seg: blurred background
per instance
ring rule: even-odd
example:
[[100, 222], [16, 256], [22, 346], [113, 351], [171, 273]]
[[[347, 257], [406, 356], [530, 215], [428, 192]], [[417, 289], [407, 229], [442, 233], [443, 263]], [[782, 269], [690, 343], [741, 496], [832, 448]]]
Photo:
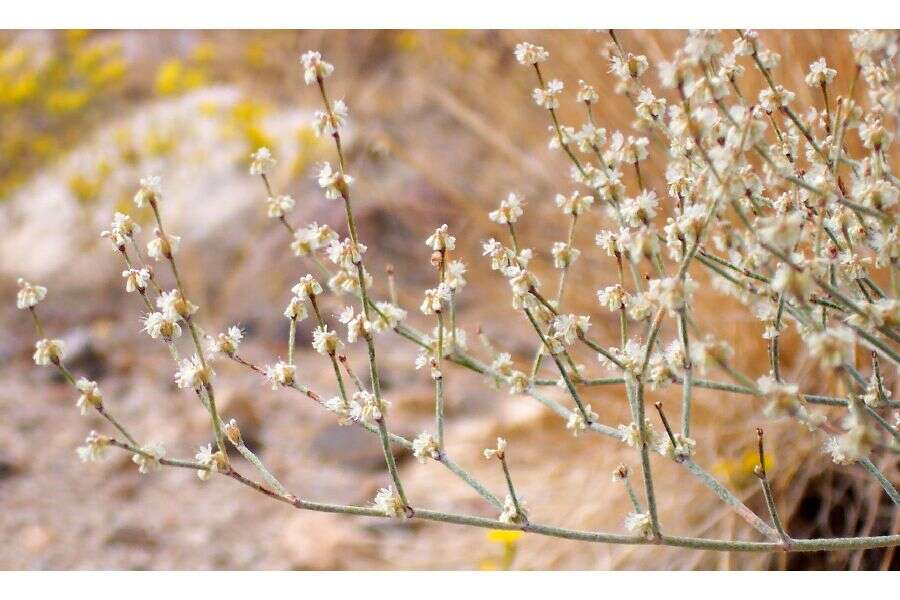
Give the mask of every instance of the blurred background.
[[[520, 228], [522, 243], [535, 249], [537, 274], [555, 282], [549, 250], [568, 227], [551, 200], [573, 189], [564, 157], [547, 149], [549, 119], [530, 99], [534, 73], [514, 62], [513, 46], [522, 39], [545, 45], [552, 55], [545, 72], [566, 82], [561, 120], [576, 127], [583, 119], [572, 97], [581, 78], [597, 86], [602, 98], [596, 117], [606, 129], [632, 133], [633, 110], [617, 95], [600, 50], [610, 38], [601, 32], [434, 31], [23, 31], [0, 33], [0, 293], [0, 539], [0, 569], [802, 569], [889, 568], [898, 564], [891, 550], [763, 557], [658, 548], [596, 545], [529, 536], [508, 542], [482, 530], [430, 523], [402, 523], [295, 511], [218, 477], [202, 484], [192, 472], [172, 469], [141, 477], [124, 453], [99, 464], [81, 464], [74, 451], [91, 429], [105, 430], [103, 421], [77, 415], [74, 391], [48, 369], [34, 368], [32, 324], [12, 304], [18, 276], [51, 289], [40, 309], [49, 331], [67, 341], [72, 370], [98, 380], [109, 408], [144, 442], [162, 441], [170, 456], [189, 457], [210, 440], [207, 416], [193, 395], [175, 389], [166, 348], [140, 333], [141, 303], [123, 291], [120, 260], [98, 236], [118, 209], [147, 225], [151, 217], [130, 202], [140, 177], [158, 172], [164, 179], [166, 228], [183, 237], [180, 261], [190, 296], [201, 305], [200, 323], [211, 334], [237, 322], [248, 330], [244, 354], [258, 364], [283, 356], [288, 330], [281, 314], [295, 280], [313, 268], [290, 253], [285, 231], [266, 217], [262, 183], [247, 174], [249, 153], [265, 144], [278, 158], [273, 187], [296, 198], [295, 225], [317, 220], [344, 231], [342, 206], [324, 199], [314, 180], [318, 162], [333, 159], [331, 146], [316, 139], [309, 125], [319, 97], [302, 83], [298, 56], [316, 48], [336, 67], [329, 93], [349, 103], [348, 154], [361, 232], [378, 296], [386, 297], [385, 266], [395, 265], [401, 304], [419, 329], [433, 326], [416, 309], [434, 277], [424, 239], [440, 223], [448, 223], [469, 270], [469, 285], [459, 298], [459, 321], [475, 354], [487, 358], [475, 335], [478, 326], [521, 365], [529, 364], [536, 346], [521, 316], [510, 308], [507, 286], [480, 256], [480, 241], [505, 234], [485, 217], [511, 189], [529, 202]], [[493, 389], [474, 375], [455, 367], [447, 371], [447, 442], [450, 455], [499, 493], [504, 485], [500, 469], [480, 456], [499, 434], [509, 439], [512, 474], [536, 521], [604, 531], [621, 531], [628, 498], [610, 474], [620, 461], [637, 467], [636, 452], [597, 435], [571, 436], [560, 420], [532, 399]], [[772, 482], [787, 529], [797, 538], [898, 533], [898, 515], [875, 482], [859, 470], [835, 466], [820, 451], [823, 441], [794, 422], [765, 423], [756, 398], [697, 390], [694, 410], [697, 459], [762, 516], [766, 510], [755, 476], [755, 425], [766, 425]], [[290, 490], [308, 499], [366, 504], [387, 481], [377, 438], [355, 428], [341, 428], [321, 408], [288, 391], [272, 392], [254, 375], [222, 362], [216, 382], [222, 413], [239, 421], [246, 441]], [[654, 457], [663, 528], [677, 534], [758, 539], [758, 535], [678, 466]], [[410, 437], [432, 426], [433, 390], [427, 374], [413, 369], [415, 348], [386, 333], [377, 341], [394, 430]], [[768, 31], [761, 40], [783, 56], [778, 78], [798, 93], [799, 103], [819, 102], [802, 80], [810, 62], [823, 55], [839, 72], [834, 89], [846, 91], [853, 62], [845, 31]], [[736, 348], [735, 366], [755, 377], [768, 371], [760, 324], [740, 306], [720, 296], [696, 270], [702, 286], [697, 316], [703, 327]], [[579, 224], [578, 245], [586, 252], [576, 265], [566, 303], [571, 311], [592, 315], [596, 338], [617, 344], [617, 318], [598, 309], [594, 290], [615, 280], [614, 262], [589, 248], [606, 218], [597, 210]], [[402, 455], [401, 478], [414, 505], [496, 517], [479, 497], [444, 469]], [[838, 384], [805, 360], [792, 331], [783, 339], [784, 375], [812, 392], [839, 392]], [[618, 36], [627, 49], [658, 63], [683, 42], [684, 31], [622, 31]], [[306, 320], [299, 329], [301, 378], [331, 396], [330, 364], [309, 349], [311, 326]], [[630, 422], [621, 387], [585, 392], [605, 424]], [[656, 144], [643, 176], [663, 195], [662, 147]], [[677, 419], [677, 390], [662, 390], [653, 399], [671, 400], [670, 419]], [[365, 351], [356, 345], [348, 349], [357, 371], [365, 374]], [[881, 456], [876, 463], [896, 482], [897, 461]], [[337, 314], [344, 303], [330, 296], [324, 313]], [[760, 89], [749, 67], [744, 89]], [[599, 372], [592, 354], [581, 361]]]

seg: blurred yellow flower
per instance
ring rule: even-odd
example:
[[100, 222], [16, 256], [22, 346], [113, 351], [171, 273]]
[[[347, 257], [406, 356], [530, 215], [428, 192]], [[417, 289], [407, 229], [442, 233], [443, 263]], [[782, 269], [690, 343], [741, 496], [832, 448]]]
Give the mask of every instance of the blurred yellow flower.
[[509, 530], [489, 530], [486, 535], [487, 539], [491, 541], [505, 543], [513, 543], [519, 540], [523, 534], [521, 531]]

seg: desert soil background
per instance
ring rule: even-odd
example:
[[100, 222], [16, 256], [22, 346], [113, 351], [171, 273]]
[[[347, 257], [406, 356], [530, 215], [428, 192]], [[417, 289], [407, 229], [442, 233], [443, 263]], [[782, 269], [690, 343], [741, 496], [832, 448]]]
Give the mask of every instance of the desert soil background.
[[[200, 322], [211, 333], [238, 322], [248, 330], [244, 354], [262, 364], [284, 353], [288, 329], [280, 315], [294, 281], [312, 267], [291, 255], [284, 230], [265, 218], [263, 185], [247, 174], [248, 156], [258, 145], [269, 145], [279, 159], [274, 185], [298, 200], [293, 222], [325, 221], [343, 232], [342, 208], [322, 197], [313, 177], [317, 162], [333, 158], [308, 127], [318, 97], [301, 80], [297, 56], [317, 48], [336, 66], [331, 93], [349, 103], [348, 157], [354, 176], [360, 227], [379, 295], [387, 292], [382, 274], [388, 262], [396, 268], [401, 303], [419, 328], [432, 327], [416, 310], [432, 279], [424, 239], [436, 226], [447, 222], [469, 267], [469, 284], [460, 298], [459, 319], [473, 351], [484, 355], [475, 335], [478, 326], [519, 361], [528, 361], [536, 345], [509, 304], [506, 286], [480, 257], [480, 241], [503, 234], [485, 216], [510, 189], [529, 200], [521, 238], [538, 253], [539, 273], [550, 276], [549, 247], [566, 232], [551, 198], [571, 189], [564, 158], [546, 149], [547, 117], [531, 103], [532, 73], [514, 63], [512, 47], [523, 38], [542, 44], [553, 54], [547, 70], [573, 90], [581, 78], [597, 86], [603, 97], [597, 117], [607, 129], [629, 131], [633, 113], [625, 100], [612, 94], [613, 82], [598, 51], [609, 38], [602, 32], [385, 31], [381, 32], [118, 32], [3, 32], [0, 59], [0, 352], [0, 537], [0, 569], [487, 569], [500, 567], [503, 548], [482, 530], [440, 524], [402, 523], [295, 511], [219, 477], [203, 484], [189, 471], [169, 470], [141, 477], [125, 455], [83, 466], [74, 451], [91, 429], [104, 430], [101, 420], [78, 416], [73, 391], [51, 372], [30, 363], [34, 332], [13, 301], [19, 275], [51, 288], [42, 310], [48, 329], [68, 341], [74, 370], [98, 379], [109, 407], [144, 441], [163, 441], [170, 456], [187, 457], [209, 441], [208, 418], [193, 396], [175, 388], [166, 349], [139, 333], [140, 301], [122, 290], [119, 259], [97, 235], [118, 209], [149, 222], [129, 201], [141, 175], [161, 173], [167, 190], [163, 210], [171, 230], [183, 236], [181, 260], [188, 288], [201, 306]], [[455, 367], [448, 370], [448, 453], [499, 493], [503, 474], [480, 454], [499, 434], [509, 439], [511, 468], [535, 520], [582, 528], [620, 532], [628, 498], [609, 476], [618, 462], [636, 464], [633, 452], [599, 436], [572, 437], [557, 417], [529, 398], [493, 389], [478, 377]], [[353, 428], [340, 428], [330, 415], [289, 391], [272, 392], [254, 375], [224, 362], [217, 366], [221, 411], [238, 419], [245, 438], [292, 492], [321, 501], [365, 503], [387, 482], [377, 438]], [[783, 515], [797, 537], [897, 532], [898, 524], [876, 485], [854, 470], [831, 465], [818, 450], [822, 442], [794, 423], [766, 423], [774, 463], [771, 472]], [[892, 553], [880, 550], [787, 558], [587, 544], [527, 536], [516, 542], [514, 569], [873, 568], [897, 566]], [[751, 471], [760, 404], [755, 399], [700, 390], [696, 407], [697, 458], [763, 515], [764, 505]], [[672, 464], [654, 459], [664, 527], [674, 533], [756, 539], [712, 494]], [[415, 348], [386, 333], [377, 340], [395, 430], [411, 437], [431, 425], [432, 382], [413, 368]], [[848, 86], [851, 54], [844, 32], [763, 32], [763, 41], [785, 57], [780, 75], [808, 102], [802, 79], [809, 63], [821, 55], [839, 69], [838, 90]], [[415, 505], [495, 517], [472, 491], [440, 467], [403, 456], [400, 465], [407, 492]], [[573, 311], [591, 314], [599, 337], [615, 341], [618, 323], [597, 309], [594, 290], [615, 278], [614, 263], [589, 249], [600, 218], [594, 214], [580, 230], [584, 250], [568, 300]], [[710, 289], [701, 304], [716, 314], [702, 324], [737, 348], [737, 366], [757, 376], [767, 369], [758, 323]], [[682, 42], [683, 32], [620, 32], [624, 45], [656, 62]], [[299, 330], [301, 375], [316, 390], [330, 390], [330, 365], [309, 349], [309, 320]], [[628, 420], [621, 388], [593, 389], [588, 400], [610, 424]], [[824, 391], [835, 383], [816, 376], [788, 335], [784, 353], [791, 378]], [[365, 373], [365, 351], [357, 345], [349, 349], [356, 371]], [[646, 173], [650, 187], [665, 184], [657, 161]], [[325, 305], [326, 315], [338, 314], [342, 305], [332, 297]], [[562, 111], [563, 120], [575, 124], [574, 101]], [[898, 465], [887, 461], [879, 466], [896, 481]]]

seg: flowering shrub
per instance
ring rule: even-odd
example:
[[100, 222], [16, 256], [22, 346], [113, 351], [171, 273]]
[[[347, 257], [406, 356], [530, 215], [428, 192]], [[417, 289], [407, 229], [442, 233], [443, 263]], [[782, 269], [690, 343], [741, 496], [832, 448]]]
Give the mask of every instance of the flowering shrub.
[[[585, 110], [580, 128], [562, 124], [557, 111], [566, 98], [564, 82], [547, 77], [550, 53], [524, 41], [514, 49], [515, 60], [535, 74], [534, 103], [550, 117], [551, 146], [570, 160], [573, 188], [553, 199], [569, 226], [567, 239], [554, 243], [551, 253], [559, 281], [545, 286], [529, 266], [536, 256], [517, 232], [517, 224], [528, 217], [524, 198], [512, 191], [487, 216], [503, 234], [483, 242], [484, 263], [509, 283], [512, 310], [536, 334], [533, 363], [517, 366], [510, 353], [493, 349], [485, 359], [469, 349], [455, 313], [456, 298], [465, 291], [467, 266], [454, 256], [456, 237], [442, 224], [424, 241], [435, 276], [418, 309], [435, 323], [427, 333], [408, 326], [389, 274], [389, 299], [378, 299], [354, 213], [356, 179], [349, 173], [341, 135], [350, 113], [346, 102], [330, 98], [326, 82], [336, 70], [315, 51], [301, 56], [303, 81], [317, 92], [322, 105], [312, 123], [317, 136], [333, 139], [335, 158], [319, 168], [318, 181], [326, 201], [341, 203], [346, 215], [346, 238], [328, 224], [294, 225], [290, 218], [296, 201], [272, 187], [269, 176], [278, 159], [264, 146], [250, 156], [249, 173], [264, 183], [267, 215], [291, 233], [290, 250], [320, 274], [301, 276], [283, 313], [290, 331], [286, 359], [260, 366], [241, 354], [242, 330], [235, 325], [214, 336], [204, 334], [178, 266], [181, 239], [164, 228], [165, 193], [159, 177], [142, 178], [134, 203], [152, 210], [155, 226], [143, 251], [138, 223], [119, 212], [104, 235], [124, 262], [125, 291], [139, 296], [145, 308], [144, 332], [166, 345], [175, 363], [177, 388], [192, 390], [209, 415], [213, 439], [190, 460], [168, 458], [162, 444], [139, 442], [110, 412], [98, 385], [67, 370], [63, 341], [45, 337], [36, 309], [48, 290], [20, 279], [17, 306], [31, 313], [39, 337], [34, 362], [57, 367], [78, 392], [77, 408], [98, 411], [116, 431], [115, 436], [91, 432], [78, 454], [86, 462], [102, 459], [111, 447], [130, 452], [141, 474], [166, 466], [193, 469], [202, 481], [219, 474], [300, 509], [402, 519], [422, 519], [595, 542], [664, 545], [728, 551], [803, 551], [897, 546], [900, 535], [795, 540], [780, 518], [768, 478], [763, 429], [756, 429], [755, 469], [769, 514], [760, 517], [694, 460], [691, 409], [695, 388], [760, 397], [767, 419], [795, 419], [820, 439], [830, 460], [871, 474], [896, 507], [900, 495], [870, 457], [900, 451], [900, 419], [885, 376], [898, 362], [900, 311], [896, 290], [900, 237], [897, 225], [898, 181], [891, 171], [890, 152], [897, 115], [896, 33], [866, 31], [851, 34], [856, 66], [848, 96], [837, 96], [832, 88], [836, 72], [821, 59], [811, 64], [805, 83], [820, 92], [821, 103], [800, 110], [794, 93], [777, 82], [778, 55], [763, 47], [754, 31], [740, 31], [729, 48], [718, 32], [694, 31], [672, 58], [656, 67], [665, 97], [649, 87], [651, 65], [646, 57], [628, 52], [613, 33], [606, 54], [619, 92], [632, 102], [640, 137], [607, 131], [594, 118], [601, 94], [582, 80], [573, 99]], [[623, 534], [573, 530], [534, 522], [515, 486], [507, 455], [512, 449], [502, 437], [483, 455], [499, 463], [507, 488], [498, 496], [452, 460], [445, 450], [444, 382], [452, 364], [476, 372], [494, 385], [530, 397], [551, 409], [573, 436], [601, 435], [632, 447], [639, 469], [622, 464], [613, 473], [632, 503]], [[237, 422], [222, 415], [216, 405], [215, 363], [229, 359], [258, 374], [273, 389], [290, 388], [331, 412], [341, 425], [362, 427], [380, 438], [388, 481], [369, 506], [325, 504], [291, 494], [244, 442]], [[705, 485], [762, 536], [761, 542], [672, 536], [658, 517], [650, 452], [674, 462]], [[375, 338], [394, 333], [418, 347], [415, 366], [429, 374], [434, 386], [434, 427], [411, 440], [391, 432], [391, 403], [382, 390]], [[763, 325], [770, 372], [752, 378], [733, 367], [731, 347], [704, 332], [694, 301], [700, 271], [710, 278], [716, 291], [739, 301]], [[620, 325], [617, 346], [591, 335], [591, 316], [567, 312], [565, 298], [582, 252], [574, 240], [581, 216], [603, 208], [607, 227], [595, 234], [596, 244], [615, 266], [616, 279], [596, 292], [600, 310], [612, 312]], [[406, 495], [395, 458], [395, 447], [406, 447], [423, 463], [434, 462], [450, 470], [495, 509], [496, 519], [424, 509]], [[789, 326], [800, 334], [809, 358], [843, 385], [838, 396], [807, 393], [781, 373], [780, 338]], [[294, 359], [297, 323], [310, 318], [315, 325], [311, 345], [334, 370], [334, 393], [311, 390]], [[591, 386], [621, 386], [632, 416], [629, 423], [608, 423], [582, 396]], [[665, 192], [646, 187], [642, 168], [651, 153], [651, 136], [666, 151]], [[681, 387], [680, 420], [673, 425], [659, 401], [647, 411], [648, 395], [667, 386]], [[369, 377], [364, 383], [349, 367], [346, 352], [363, 347], [368, 357]], [[325, 319], [319, 300], [326, 293], [347, 299], [336, 324]], [[741, 82], [746, 69], [758, 69], [766, 84], [755, 94]], [[240, 472], [228, 452], [229, 445], [253, 466], [259, 479]], [[870, 351], [871, 367], [859, 371], [854, 358], [859, 347]], [[189, 336], [193, 355], [182, 358], [175, 340]], [[600, 362], [593, 367], [577, 362], [586, 347]], [[848, 149], [851, 135], [858, 135], [863, 151], [854, 157]], [[170, 271], [174, 287], [166, 291], [158, 266]], [[629, 189], [622, 173], [633, 169], [638, 187]], [[562, 402], [546, 391], [553, 386], [566, 395]], [[706, 379], [714, 369], [728, 380]], [[853, 99], [865, 85], [865, 102]]]

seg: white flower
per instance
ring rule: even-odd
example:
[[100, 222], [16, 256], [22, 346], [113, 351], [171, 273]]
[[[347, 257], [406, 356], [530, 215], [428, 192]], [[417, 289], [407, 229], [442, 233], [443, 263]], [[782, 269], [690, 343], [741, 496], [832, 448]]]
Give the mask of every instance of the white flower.
[[489, 369], [498, 376], [502, 378], [507, 378], [511, 376], [514, 368], [514, 363], [512, 362], [510, 353], [506, 352], [501, 352], [496, 356]]
[[219, 472], [219, 467], [224, 461], [220, 451], [213, 452], [211, 443], [205, 446], [201, 446], [195, 456], [195, 460], [201, 465], [207, 467], [207, 469], [198, 469], [196, 472], [198, 478], [202, 481], [206, 481], [210, 479], [213, 474]]
[[668, 435], [660, 436], [657, 445], [657, 449], [661, 454], [679, 462], [682, 462], [694, 454], [696, 446], [696, 440], [686, 437], [677, 432], [674, 436], [676, 445], [673, 446], [672, 441]]
[[198, 311], [198, 307], [183, 297], [179, 289], [174, 289], [167, 292], [162, 292], [156, 301], [157, 307], [167, 319], [175, 321], [182, 319], [186, 319]]
[[425, 244], [430, 247], [434, 251], [442, 251], [455, 249], [455, 244], [456, 238], [448, 233], [448, 226], [444, 223], [430, 236], [426, 240]]
[[649, 66], [646, 56], [628, 53], [623, 57], [617, 55], [613, 55], [610, 60], [609, 72], [613, 74], [622, 81], [628, 80], [630, 78], [638, 78], [646, 71]]
[[133, 239], [134, 234], [140, 232], [141, 227], [130, 218], [132, 217], [117, 211], [114, 215], [110, 230], [101, 231], [101, 237], [109, 239], [117, 249], [123, 248], [129, 240]]
[[383, 513], [386, 517], [397, 518], [403, 516], [405, 512], [405, 508], [404, 504], [399, 496], [395, 494], [392, 487], [379, 489], [374, 499], [374, 507]]
[[521, 371], [515, 370], [510, 375], [508, 379], [509, 389], [509, 394], [522, 394], [530, 387], [531, 383], [528, 375]]
[[597, 291], [597, 296], [599, 303], [610, 311], [616, 311], [629, 305], [630, 296], [621, 285], [616, 284]]
[[436, 288], [425, 290], [424, 299], [420, 307], [421, 312], [426, 315], [433, 314], [441, 311], [443, 302], [449, 302], [451, 295], [451, 289], [447, 284], [441, 283]]
[[675, 277], [651, 280], [646, 296], [650, 301], [665, 308], [670, 316], [675, 316], [689, 304], [697, 285], [688, 274], [682, 279]]
[[365, 314], [361, 312], [356, 316], [353, 309], [354, 308], [347, 306], [341, 314], [339, 320], [347, 326], [347, 339], [348, 343], [353, 343], [359, 338], [365, 339], [369, 337], [372, 329], [371, 323], [365, 318]]
[[515, 223], [523, 213], [523, 202], [521, 197], [514, 192], [510, 192], [506, 199], [502, 200], [498, 209], [489, 213], [490, 220], [499, 224]]
[[17, 309], [28, 309], [32, 308], [42, 301], [46, 296], [47, 292], [47, 288], [39, 285], [35, 285], [28, 282], [20, 277], [17, 281], [19, 288], [17, 295]]
[[216, 337], [209, 340], [209, 350], [211, 356], [215, 356], [220, 353], [230, 356], [234, 355], [237, 351], [240, 344], [243, 339], [243, 331], [237, 326], [230, 326], [227, 331], [223, 333], [219, 333]]
[[39, 366], [46, 366], [50, 364], [56, 364], [64, 358], [65, 344], [62, 340], [56, 339], [45, 339], [37, 340], [35, 347], [36, 349], [33, 355], [34, 362]]
[[75, 386], [80, 393], [80, 395], [75, 405], [80, 409], [81, 416], [85, 416], [90, 408], [100, 408], [102, 405], [102, 395], [96, 382], [83, 377], [77, 380]]
[[153, 339], [158, 339], [161, 337], [167, 340], [172, 340], [180, 336], [182, 331], [180, 326], [177, 321], [177, 318], [171, 318], [160, 312], [155, 312], [146, 314], [143, 320], [144, 325], [142, 329]]
[[523, 65], [533, 65], [548, 60], [550, 54], [543, 47], [526, 42], [522, 42], [516, 45], [514, 53], [517, 61]]
[[[572, 431], [574, 437], [578, 437], [579, 433], [587, 428], [587, 424], [583, 416], [580, 411], [576, 410], [570, 413], [567, 421], [566, 428]], [[592, 422], [596, 420], [598, 416], [592, 409], [590, 405], [586, 405], [585, 411]]]
[[643, 538], [649, 539], [653, 537], [652, 524], [650, 515], [648, 513], [630, 512], [625, 519], [625, 526], [628, 531]]
[[295, 205], [295, 201], [290, 195], [278, 195], [280, 196], [270, 197], [267, 200], [267, 214], [269, 218], [281, 218], [294, 209]]
[[131, 293], [140, 290], [142, 293], [145, 289], [150, 279], [150, 273], [148, 269], [143, 268], [141, 269], [129, 269], [122, 272], [122, 277], [126, 279], [126, 292]]
[[543, 88], [535, 88], [532, 93], [533, 100], [537, 105], [547, 109], [555, 109], [559, 108], [559, 99], [564, 88], [563, 82], [557, 79], [549, 81]]
[[333, 135], [338, 132], [344, 126], [348, 111], [346, 104], [343, 100], [338, 100], [332, 105], [330, 113], [324, 110], [317, 111], [314, 116], [313, 127], [315, 132], [318, 137]]
[[576, 190], [568, 196], [561, 194], [555, 195], [555, 202], [558, 207], [562, 209], [564, 214], [573, 215], [580, 215], [584, 213], [590, 208], [594, 201], [593, 196], [586, 196], [582, 195]]
[[313, 334], [313, 339], [312, 344], [315, 350], [321, 354], [334, 354], [343, 345], [335, 331], [329, 331], [327, 326], [319, 326], [314, 329]]
[[174, 378], [179, 389], [196, 388], [200, 388], [207, 385], [215, 374], [209, 365], [204, 366], [203, 362], [198, 355], [194, 354], [190, 359], [183, 359], [179, 362], [178, 369]]
[[362, 407], [355, 399], [345, 403], [340, 397], [333, 397], [325, 402], [325, 407], [333, 413], [338, 416], [338, 423], [342, 426], [347, 426], [362, 419]]
[[165, 258], [170, 258], [176, 254], [180, 245], [181, 238], [179, 236], [157, 232], [157, 234], [147, 245], [147, 251], [150, 258], [159, 261]]
[[151, 471], [155, 471], [160, 469], [161, 465], [159, 461], [165, 456], [166, 452], [165, 447], [160, 443], [154, 443], [141, 448], [142, 454], [135, 453], [132, 457], [132, 461], [138, 466], [138, 473], [145, 474]]
[[360, 415], [361, 420], [368, 422], [381, 420], [391, 403], [385, 400], [380, 400], [372, 393], [365, 391], [358, 391], [353, 394], [352, 400], [361, 406]]
[[348, 196], [349, 192], [349, 188], [353, 182], [353, 177], [345, 174], [340, 171], [333, 171], [330, 163], [326, 162], [321, 166], [318, 176], [318, 183], [321, 188], [325, 190], [325, 197], [333, 200]]
[[524, 522], [527, 518], [527, 513], [522, 505], [525, 503], [520, 501], [520, 506], [522, 506], [522, 510], [521, 512], [517, 509], [516, 504], [511, 495], [507, 494], [506, 498], [505, 498], [502, 511], [498, 518], [499, 522], [510, 524]]
[[465, 263], [460, 260], [453, 260], [448, 263], [445, 270], [445, 283], [451, 290], [455, 291], [464, 287], [467, 283], [467, 282], [464, 276], [467, 270]]
[[307, 226], [296, 230], [294, 234], [294, 239], [291, 244], [291, 248], [296, 256], [306, 256], [322, 248], [327, 246], [332, 242], [338, 240], [338, 235], [328, 224], [320, 226], [315, 222]]
[[433, 435], [423, 432], [413, 440], [413, 451], [414, 455], [420, 462], [424, 464], [428, 458], [439, 459], [439, 448], [436, 440]]
[[498, 437], [496, 441], [496, 446], [493, 448], [488, 448], [483, 451], [484, 459], [490, 459], [497, 455], [498, 459], [503, 457], [507, 446], [507, 442], [504, 438]]
[[250, 175], [258, 176], [270, 173], [277, 163], [271, 152], [267, 147], [260, 147], [257, 151], [251, 154], [251, 162], [249, 170]]
[[290, 364], [283, 361], [279, 361], [273, 365], [265, 365], [265, 378], [273, 390], [277, 390], [281, 386], [291, 386], [294, 382], [296, 369], [295, 365]]
[[865, 148], [880, 150], [889, 146], [894, 136], [883, 125], [881, 119], [877, 119], [868, 120], [860, 125], [858, 130], [859, 136], [862, 141]]
[[282, 314], [287, 318], [298, 322], [305, 320], [308, 316], [308, 310], [305, 302], [305, 298], [298, 296], [293, 296]]
[[638, 227], [643, 224], [647, 224], [656, 217], [659, 203], [656, 193], [652, 191], [643, 190], [636, 198], [627, 198], [623, 201], [621, 209], [622, 215], [631, 227]]
[[644, 423], [643, 432], [641, 432], [639, 427], [633, 422], [627, 425], [619, 425], [618, 429], [623, 440], [628, 446], [635, 448], [639, 448], [643, 442], [650, 444], [653, 442], [654, 434], [654, 430], [649, 420], [645, 419]]
[[648, 152], [647, 147], [650, 141], [645, 137], [635, 138], [631, 136], [626, 137], [621, 133], [617, 131], [613, 133], [610, 144], [610, 150], [613, 155], [623, 162], [630, 164], [634, 164], [639, 161], [644, 160], [648, 157]]
[[777, 85], [774, 90], [768, 87], [760, 91], [759, 96], [759, 100], [760, 104], [764, 110], [770, 113], [780, 108], [788, 105], [795, 97], [794, 93], [785, 89], [782, 85]]
[[91, 431], [85, 440], [85, 446], [78, 447], [76, 450], [78, 456], [82, 462], [98, 462], [106, 457], [110, 443], [110, 438], [99, 434], [95, 431]]
[[310, 50], [303, 54], [300, 59], [304, 74], [304, 80], [307, 85], [311, 85], [320, 79], [324, 79], [331, 75], [334, 69], [333, 65], [325, 62], [319, 52]]
[[377, 303], [377, 310], [373, 316], [374, 318], [370, 323], [372, 331], [379, 333], [386, 330], [395, 328], [407, 315], [406, 311], [389, 302], [382, 301]]
[[818, 86], [830, 84], [837, 74], [836, 70], [828, 67], [824, 57], [821, 57], [814, 62], [810, 64], [809, 71], [805, 78], [806, 83], [811, 86]]
[[850, 329], [839, 327], [832, 327], [825, 331], [811, 333], [806, 338], [807, 346], [811, 354], [819, 360], [819, 364], [824, 367], [838, 367], [845, 363], [853, 363], [852, 354], [855, 342], [855, 335]]
[[323, 289], [319, 283], [310, 273], [300, 278], [298, 282], [291, 290], [293, 294], [304, 299], [313, 299], [314, 297], [323, 293]]
[[158, 176], [148, 176], [140, 179], [140, 187], [133, 199], [138, 208], [142, 208], [153, 202], [158, 202], [161, 198], [161, 178]]
[[580, 255], [581, 251], [564, 242], [555, 242], [550, 250], [554, 260], [554, 267], [558, 269], [562, 269], [566, 268], [576, 261]]
[[330, 260], [337, 265], [348, 270], [355, 270], [357, 263], [361, 262], [362, 256], [368, 249], [364, 244], [358, 243], [354, 244], [350, 238], [346, 238], [342, 241], [332, 241], [327, 248], [326, 252]]
[[576, 101], [588, 104], [596, 104], [599, 100], [599, 95], [594, 88], [594, 87], [588, 84], [583, 80], [579, 80], [579, 90], [576, 96]]

